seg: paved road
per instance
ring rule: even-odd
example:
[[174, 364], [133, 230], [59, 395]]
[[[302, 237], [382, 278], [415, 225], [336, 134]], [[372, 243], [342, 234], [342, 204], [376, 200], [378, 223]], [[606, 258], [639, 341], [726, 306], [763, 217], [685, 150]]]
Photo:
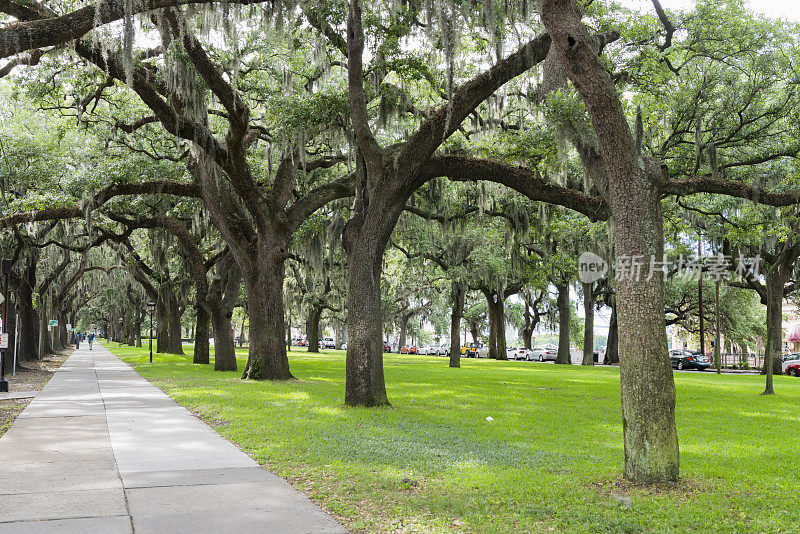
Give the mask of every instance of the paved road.
[[233, 533], [346, 533], [345, 529], [282, 479], [259, 467], [257, 463], [152, 385], [97, 343], [91, 352], [86, 344], [66, 361], [44, 389], [19, 416], [0, 441], [0, 534], [11, 533], [133, 533], [183, 533], [210, 532]]

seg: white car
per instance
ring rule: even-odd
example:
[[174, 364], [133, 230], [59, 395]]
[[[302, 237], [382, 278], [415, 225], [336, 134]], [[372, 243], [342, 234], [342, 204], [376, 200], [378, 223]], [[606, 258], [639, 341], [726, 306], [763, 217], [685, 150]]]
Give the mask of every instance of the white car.
[[507, 349], [507, 360], [523, 360], [530, 361], [534, 359], [533, 351], [530, 350], [523, 347], [512, 347]]
[[446, 354], [447, 347], [436, 345], [426, 345], [418, 349], [418, 354], [427, 355], [433, 355], [438, 356]]
[[345, 350], [346, 352], [347, 348], [347, 344], [345, 341], [341, 346], [341, 350]]
[[796, 353], [794, 354], [786, 355], [782, 357], [782, 374], [786, 374], [786, 370], [789, 365], [794, 365], [800, 363], [800, 353]]
[[330, 337], [325, 337], [321, 342], [324, 348], [334, 349], [336, 348], [336, 344], [334, 338]]

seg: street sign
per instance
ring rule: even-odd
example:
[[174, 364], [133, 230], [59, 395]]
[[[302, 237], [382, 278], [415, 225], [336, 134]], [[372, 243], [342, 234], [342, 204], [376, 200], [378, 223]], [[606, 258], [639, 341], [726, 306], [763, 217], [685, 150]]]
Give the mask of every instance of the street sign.
[[59, 323], [58, 320], [50, 320], [48, 326], [51, 327], [57, 327]]
[[1, 292], [0, 294], [0, 304], [4, 303], [5, 301], [5, 297]]
[[7, 349], [9, 344], [9, 334], [7, 333], [3, 333], [1, 334], [0, 335], [0, 349]]
[[69, 323], [66, 324], [66, 328], [68, 331], [72, 331], [72, 325]]

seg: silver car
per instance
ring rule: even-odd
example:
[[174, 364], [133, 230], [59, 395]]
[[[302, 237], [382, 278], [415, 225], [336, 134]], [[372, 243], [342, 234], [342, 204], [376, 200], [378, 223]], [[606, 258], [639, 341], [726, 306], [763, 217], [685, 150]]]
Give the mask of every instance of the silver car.
[[558, 353], [557, 347], [550, 345], [544, 345], [546, 346], [538, 347], [534, 348], [531, 352], [531, 359], [537, 361], [541, 362], [546, 361], [556, 361]]

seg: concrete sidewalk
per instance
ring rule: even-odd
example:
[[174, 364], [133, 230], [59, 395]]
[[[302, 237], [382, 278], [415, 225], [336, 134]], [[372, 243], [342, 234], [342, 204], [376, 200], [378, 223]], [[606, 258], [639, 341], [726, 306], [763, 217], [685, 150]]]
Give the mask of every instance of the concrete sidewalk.
[[86, 347], [74, 352], [0, 440], [0, 533], [169, 533], [221, 532], [226, 533], [345, 533], [345, 529], [282, 479], [270, 473], [96, 343], [93, 352]]

